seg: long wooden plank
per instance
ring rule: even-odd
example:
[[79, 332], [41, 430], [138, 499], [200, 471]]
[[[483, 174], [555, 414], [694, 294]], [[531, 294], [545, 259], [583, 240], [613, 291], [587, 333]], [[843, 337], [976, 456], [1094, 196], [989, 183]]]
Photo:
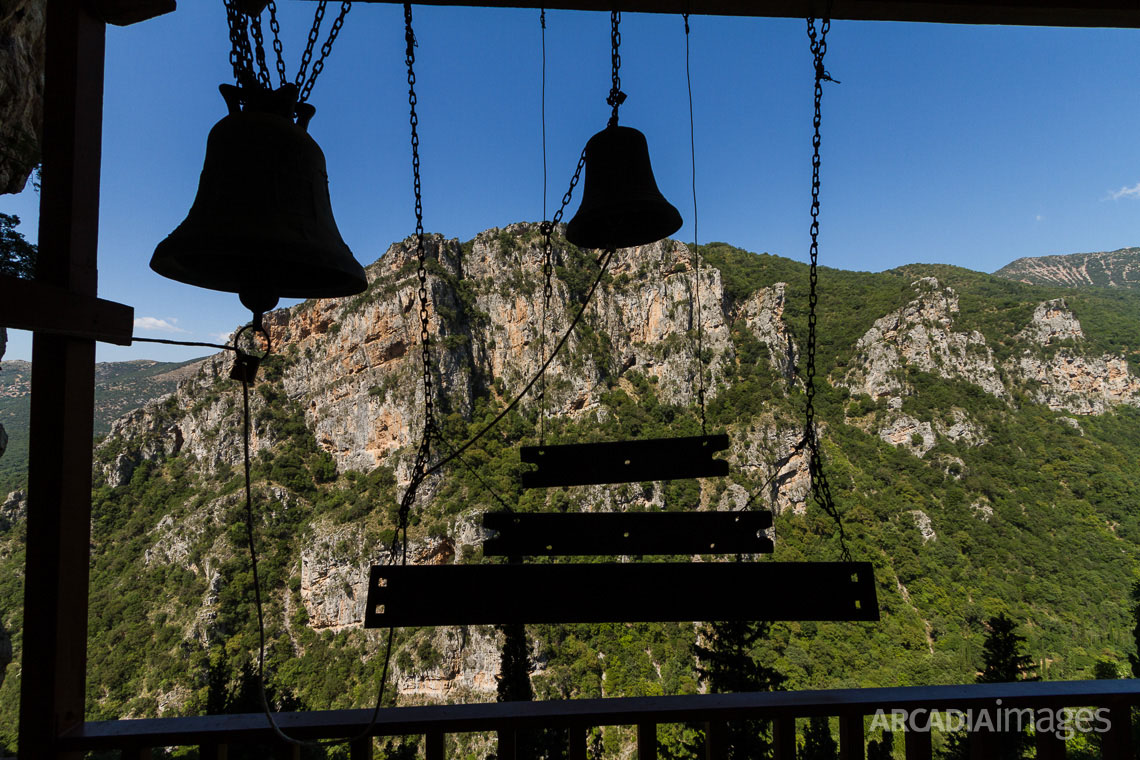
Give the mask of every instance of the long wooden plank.
[[496, 565], [372, 566], [364, 622], [365, 628], [419, 626], [526, 623], [578, 623], [722, 620], [877, 620], [879, 615], [871, 563], [754, 562], [690, 563], [599, 563]]
[[772, 526], [772, 516], [770, 511], [712, 512], [529, 513], [489, 512], [483, 515], [483, 527], [497, 532], [497, 536], [483, 540], [484, 555], [512, 557], [535, 556], [568, 556], [694, 554], [732, 554], [769, 553], [773, 551], [773, 542], [760, 532]]
[[[1140, 28], [1140, 8], [1130, 0], [1007, 0], [1003, 2], [990, 2], [983, 0], [834, 0], [830, 16], [835, 20], [908, 21], [914, 22], [1079, 27], [1107, 27]], [[622, 12], [643, 12], [679, 14], [796, 18], [822, 14], [826, 6], [824, 0], [621, 0]], [[540, 3], [533, 0], [420, 0], [419, 5], [470, 6], [498, 8], [536, 8], [608, 12], [613, 8], [612, 0], [555, 0]], [[362, 0], [366, 2], [397, 2], [401, 0]]]
[[522, 473], [521, 481], [524, 488], [537, 488], [713, 477], [722, 477], [728, 475], [728, 462], [711, 458], [714, 453], [729, 448], [727, 434], [718, 435], [526, 447], [520, 449], [521, 462], [538, 465], [536, 471]]

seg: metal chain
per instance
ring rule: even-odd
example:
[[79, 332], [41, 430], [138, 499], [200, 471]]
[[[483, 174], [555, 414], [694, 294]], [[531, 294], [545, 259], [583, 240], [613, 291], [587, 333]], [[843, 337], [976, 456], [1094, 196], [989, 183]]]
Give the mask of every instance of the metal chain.
[[423, 219], [418, 127], [418, 117], [416, 111], [417, 99], [414, 88], [416, 80], [414, 69], [416, 40], [412, 26], [412, 14], [410, 2], [404, 4], [406, 35], [406, 60], [408, 76], [413, 177], [415, 206], [418, 265], [417, 275], [419, 282], [418, 294], [421, 331], [423, 385], [425, 409], [425, 432], [434, 427], [434, 408], [431, 370], [426, 258]]
[[546, 325], [552, 291], [553, 258], [552, 251], [552, 234], [556, 226], [561, 223], [565, 210], [571, 201], [574, 190], [579, 182], [586, 160], [585, 148], [583, 149], [568, 189], [563, 196], [561, 205], [551, 221], [544, 221], [542, 225], [543, 243], [543, 267], [544, 281], [542, 319], [540, 335], [540, 342], [542, 358], [542, 368], [540, 372], [540, 428], [539, 435], [540, 445], [545, 444], [545, 419], [547, 415], [546, 378]]
[[812, 495], [815, 501], [836, 524], [842, 556], [845, 561], [851, 560], [842, 520], [835, 505], [823, 465], [819, 439], [816, 431], [814, 403], [816, 392], [816, 372], [818, 281], [818, 251], [820, 192], [821, 105], [824, 81], [835, 81], [825, 69], [824, 60], [827, 50], [826, 37], [830, 27], [830, 13], [822, 21], [818, 35], [814, 17], [807, 18], [807, 29], [814, 66], [814, 95], [811, 222], [810, 233], [811, 240], [810, 251], [808, 335], [807, 343], [804, 440], [808, 445]]
[[698, 240], [698, 213], [696, 178], [695, 139], [695, 127], [690, 66], [690, 35], [689, 12], [684, 12], [683, 16], [685, 36], [685, 66], [690, 122], [691, 169], [693, 206], [693, 243], [694, 265], [695, 301], [697, 327], [696, 356], [698, 367], [698, 400], [700, 412], [702, 435], [707, 435], [706, 392], [705, 381], [705, 368], [703, 354], [703, 320], [700, 296], [700, 272], [701, 258]]
[[319, 0], [314, 16], [313, 23], [309, 33], [305, 49], [303, 53], [301, 63], [295, 82], [299, 89], [304, 84], [309, 65], [311, 61], [313, 52], [318, 39], [320, 30], [326, 10], [327, 0]]
[[612, 81], [611, 90], [606, 101], [612, 108], [612, 113], [608, 123], [609, 127], [617, 126], [619, 106], [624, 102], [627, 96], [621, 91], [620, 68], [621, 64], [620, 49], [621, 40], [620, 25], [621, 16], [620, 11], [615, 10], [611, 11], [611, 43]]
[[265, 54], [263, 33], [260, 16], [251, 16], [250, 27], [255, 44], [256, 60], [258, 65], [257, 80], [265, 89], [272, 89], [269, 72], [266, 60]]
[[239, 83], [246, 77], [247, 73], [252, 76], [253, 65], [252, 54], [250, 50], [246, 28], [245, 15], [238, 11], [234, 4], [234, 0], [224, 0], [231, 44], [231, 48], [229, 56], [235, 79]]
[[[344, 20], [352, 5], [352, 0], [342, 0], [340, 11], [330, 29], [328, 38], [322, 46], [319, 58], [312, 65], [312, 72], [302, 88], [297, 102], [302, 103], [306, 101], [313, 88], [318, 77], [323, 69], [326, 59], [329, 54], [343, 24]], [[405, 3], [406, 17], [408, 24], [408, 33], [410, 33], [410, 6]]]
[[273, 36], [273, 47], [276, 59], [275, 63], [281, 87], [287, 83], [286, 70], [283, 55], [283, 49], [280, 37], [280, 25], [277, 17], [276, 8], [276, 4], [273, 0], [269, 0], [267, 4], [269, 12], [270, 26]]

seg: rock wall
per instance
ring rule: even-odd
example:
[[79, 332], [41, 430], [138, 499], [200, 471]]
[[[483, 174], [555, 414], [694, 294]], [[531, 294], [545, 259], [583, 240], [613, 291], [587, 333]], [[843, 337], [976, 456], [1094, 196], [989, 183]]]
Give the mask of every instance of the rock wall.
[[0, 193], [17, 193], [22, 191], [32, 170], [40, 161], [44, 81], [43, 66], [45, 31], [46, 0], [7, 0], [0, 9]]

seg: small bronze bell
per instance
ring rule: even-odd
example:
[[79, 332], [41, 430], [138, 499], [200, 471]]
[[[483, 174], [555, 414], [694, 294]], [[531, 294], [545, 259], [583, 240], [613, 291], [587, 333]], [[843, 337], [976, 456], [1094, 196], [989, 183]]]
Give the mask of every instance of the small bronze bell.
[[681, 215], [661, 194], [654, 179], [645, 136], [637, 129], [612, 125], [591, 137], [585, 148], [586, 172], [582, 201], [578, 210], [566, 227], [566, 239], [581, 248], [614, 249], [647, 244], [660, 240], [677, 231], [682, 225]]
[[297, 88], [290, 84], [272, 92], [253, 87], [220, 86], [230, 112], [211, 129], [197, 194], [187, 217], [156, 249], [149, 266], [165, 277], [200, 287], [238, 293], [243, 303], [257, 313], [273, 308], [278, 297], [338, 297], [362, 292], [367, 286], [365, 272], [342, 239], [332, 213], [324, 154], [305, 129], [315, 110], [310, 104], [296, 104]]

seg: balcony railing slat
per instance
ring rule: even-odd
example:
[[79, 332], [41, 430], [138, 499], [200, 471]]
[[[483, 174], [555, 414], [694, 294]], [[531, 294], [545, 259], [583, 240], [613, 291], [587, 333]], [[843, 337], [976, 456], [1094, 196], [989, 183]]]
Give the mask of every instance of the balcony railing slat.
[[710, 721], [705, 724], [705, 760], [722, 760], [726, 756], [727, 744], [727, 725], [722, 721]]
[[425, 754], [426, 760], [444, 760], [445, 754], [445, 735], [443, 731], [432, 731], [425, 734]]
[[907, 729], [904, 735], [905, 755], [906, 760], [932, 760], [932, 735], [930, 731], [920, 731]]
[[228, 748], [226, 744], [208, 743], [199, 745], [199, 756], [200, 760], [227, 760], [228, 754]]
[[588, 728], [584, 726], [571, 726], [568, 731], [569, 755], [569, 760], [587, 760], [587, 742]]
[[[518, 757], [517, 748], [517, 731], [509, 729], [507, 730], [499, 730], [497, 736], [498, 749], [497, 752], [497, 760], [523, 760]], [[514, 705], [519, 703], [508, 703]]]
[[638, 760], [657, 760], [658, 755], [657, 732], [657, 727], [656, 723], [639, 723], [637, 727], [637, 738]]
[[1117, 704], [1110, 705], [1107, 716], [1110, 725], [1103, 737], [1103, 760], [1134, 760], [1134, 749], [1132, 745], [1131, 708], [1128, 704]]
[[846, 714], [839, 717], [840, 740], [840, 760], [864, 760], [865, 754], [865, 744], [863, 714]]
[[349, 746], [350, 754], [350, 760], [372, 760], [373, 756], [373, 746], [374, 742], [372, 737], [365, 737], [352, 741]]
[[772, 727], [774, 760], [796, 760], [796, 727], [795, 718], [784, 717], [775, 720]]
[[1064, 740], [1060, 738], [1052, 731], [1035, 731], [1035, 743], [1037, 760], [1064, 760], [1066, 753], [1066, 744]]

